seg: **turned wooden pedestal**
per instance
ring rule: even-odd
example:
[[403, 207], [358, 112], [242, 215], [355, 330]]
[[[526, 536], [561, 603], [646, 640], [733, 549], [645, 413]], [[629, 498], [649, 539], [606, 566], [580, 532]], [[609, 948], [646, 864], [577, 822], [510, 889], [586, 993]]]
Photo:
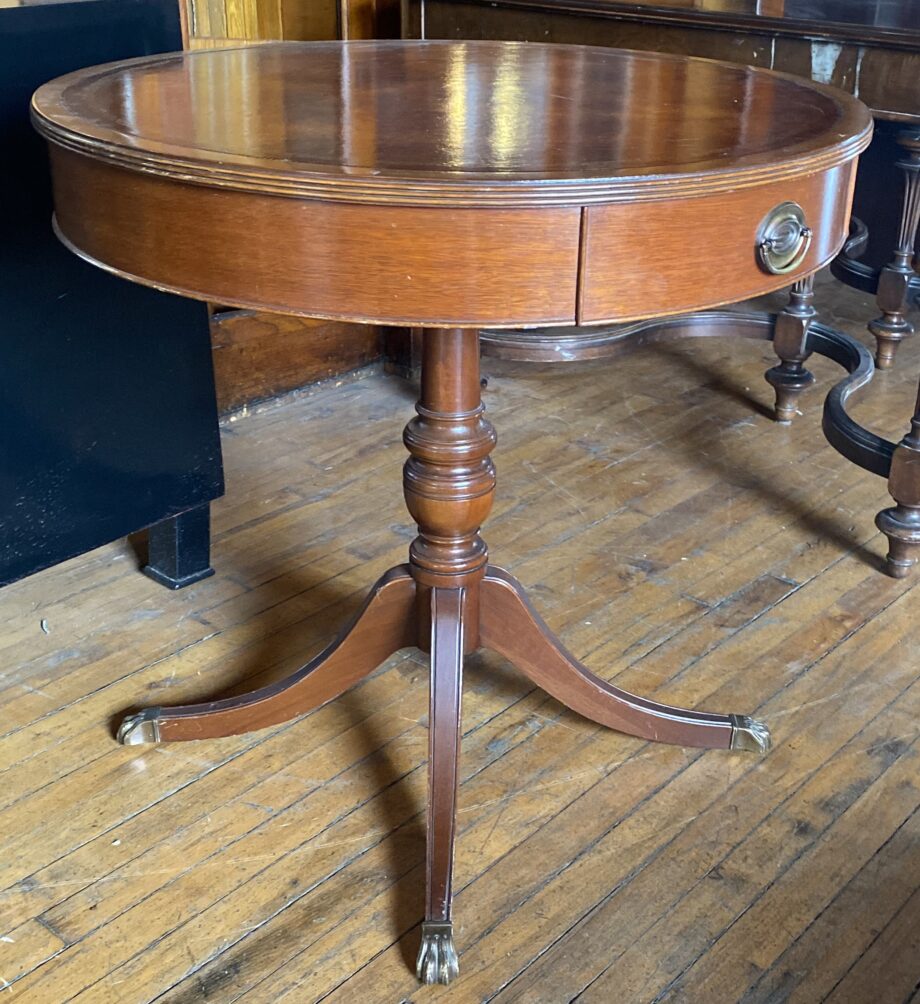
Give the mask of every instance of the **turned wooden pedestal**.
[[404, 497], [420, 531], [410, 548], [408, 564], [391, 569], [375, 585], [358, 616], [329, 648], [289, 678], [243, 696], [198, 705], [147, 709], [122, 721], [118, 738], [126, 744], [217, 738], [277, 724], [312, 710], [344, 692], [401, 648], [415, 646], [430, 653], [429, 788], [426, 917], [418, 963], [419, 975], [426, 982], [448, 982], [458, 969], [451, 933], [451, 884], [460, 744], [463, 655], [484, 646], [500, 653], [560, 702], [593, 721], [645, 739], [696, 747], [767, 751], [770, 737], [765, 725], [745, 715], [703, 713], [660, 704], [627, 693], [597, 677], [566, 652], [530, 604], [521, 585], [503, 569], [488, 564], [488, 549], [478, 530], [490, 511], [496, 478], [490, 457], [495, 431], [484, 416], [480, 396], [478, 331], [469, 329], [429, 329], [423, 340], [422, 389], [416, 416], [406, 427], [404, 438], [411, 455], [404, 468]]
[[[418, 530], [405, 565], [392, 569], [375, 584], [361, 612], [332, 645], [289, 678], [243, 696], [182, 707], [149, 708], [125, 719], [118, 736], [126, 744], [215, 738], [278, 724], [330, 701], [406, 645], [431, 652], [430, 735], [426, 909], [417, 966], [422, 981], [447, 983], [458, 970], [450, 920], [464, 655], [484, 645], [502, 655], [559, 701], [589, 719], [643, 739], [717, 749], [767, 750], [769, 731], [752, 717], [673, 708], [624, 692], [589, 671], [561, 647], [512, 576], [491, 564], [480, 529], [490, 510], [497, 477], [490, 456], [496, 438], [480, 402], [479, 329], [619, 321], [709, 307], [797, 283], [806, 317], [810, 276], [836, 253], [845, 238], [855, 162], [872, 129], [866, 108], [844, 95], [783, 76], [711, 62], [576, 47], [396, 42], [267, 46], [171, 56], [75, 74], [45, 86], [34, 98], [35, 122], [51, 143], [59, 234], [77, 253], [120, 274], [216, 302], [422, 328], [421, 392], [416, 417], [406, 426], [405, 498]], [[806, 330], [791, 317], [779, 339], [775, 386], [795, 393], [805, 381]], [[231, 78], [261, 111], [255, 120], [215, 82]], [[591, 93], [608, 95], [572, 119], [572, 109]]]

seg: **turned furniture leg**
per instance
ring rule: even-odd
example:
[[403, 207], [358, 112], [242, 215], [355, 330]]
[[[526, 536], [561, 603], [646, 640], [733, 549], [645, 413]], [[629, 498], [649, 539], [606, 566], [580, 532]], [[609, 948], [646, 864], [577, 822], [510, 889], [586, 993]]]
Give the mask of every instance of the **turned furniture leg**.
[[426, 877], [426, 906], [417, 965], [418, 978], [426, 984], [447, 983], [458, 974], [458, 962], [452, 934], [452, 882], [461, 727], [461, 695], [464, 646], [462, 616], [465, 589], [432, 588], [430, 592], [431, 604], [431, 649]]
[[788, 304], [775, 320], [773, 347], [781, 363], [765, 372], [765, 378], [775, 389], [775, 418], [778, 423], [789, 424], [796, 413], [799, 395], [814, 383], [814, 375], [803, 366], [811, 352], [807, 346], [808, 331], [817, 310], [812, 305], [814, 276], [811, 275], [796, 282], [792, 287]]
[[[489, 455], [496, 442], [494, 427], [485, 419], [481, 398], [478, 330], [472, 329], [428, 329], [423, 332], [420, 395], [416, 408], [417, 415], [405, 428], [404, 441], [410, 455], [404, 466], [404, 493], [407, 506], [420, 531], [410, 547], [410, 567], [419, 585], [458, 588], [480, 580], [487, 561], [487, 548], [478, 530], [490, 511], [495, 485], [495, 471]], [[478, 644], [478, 632], [467, 630], [468, 652]]]
[[883, 315], [869, 323], [869, 331], [875, 336], [877, 344], [877, 368], [884, 369], [891, 367], [898, 344], [913, 332], [913, 326], [906, 318], [907, 301], [911, 279], [915, 273], [912, 263], [917, 232], [920, 225], [920, 130], [912, 129], [901, 132], [898, 136], [898, 142], [906, 151], [906, 158], [897, 161], [897, 166], [903, 170], [905, 178], [903, 204], [897, 246], [892, 260], [880, 273], [876, 298]]
[[918, 547], [920, 543], [920, 392], [919, 392], [909, 431], [897, 446], [892, 457], [888, 481], [889, 491], [896, 503], [895, 507], [883, 510], [876, 516], [876, 525], [888, 537], [889, 549], [886, 559], [886, 570], [892, 577], [904, 578], [918, 559]]
[[148, 530], [148, 557], [143, 573], [160, 584], [172, 589], [179, 589], [213, 575], [215, 570], [210, 566], [210, 507], [207, 503], [156, 524]]
[[362, 608], [350, 624], [330, 646], [290, 677], [241, 696], [192, 705], [164, 708], [152, 707], [125, 718], [118, 731], [118, 738], [124, 745], [216, 738], [239, 734], [284, 722], [323, 705], [365, 677], [396, 651], [415, 644], [415, 583], [404, 565], [388, 571], [375, 585]]

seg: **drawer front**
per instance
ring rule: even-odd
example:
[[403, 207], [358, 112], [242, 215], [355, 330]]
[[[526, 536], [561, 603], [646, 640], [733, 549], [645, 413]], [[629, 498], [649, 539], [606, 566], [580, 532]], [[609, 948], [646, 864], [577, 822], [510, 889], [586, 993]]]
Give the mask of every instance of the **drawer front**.
[[124, 169], [51, 146], [58, 223], [61, 233], [76, 251], [119, 274], [184, 295], [228, 305], [325, 318], [403, 325], [460, 326], [572, 323], [575, 315], [581, 218], [580, 207], [447, 209], [395, 205], [347, 204], [199, 186]]
[[[578, 314], [580, 323], [614, 322], [670, 315], [739, 301], [786, 286], [828, 262], [840, 249], [847, 233], [855, 172], [855, 160], [822, 173], [707, 196], [587, 207], [585, 212]], [[803, 256], [788, 273], [778, 274], [766, 270], [758, 252], [765, 222], [773, 211], [787, 202], [800, 206], [812, 237]]]

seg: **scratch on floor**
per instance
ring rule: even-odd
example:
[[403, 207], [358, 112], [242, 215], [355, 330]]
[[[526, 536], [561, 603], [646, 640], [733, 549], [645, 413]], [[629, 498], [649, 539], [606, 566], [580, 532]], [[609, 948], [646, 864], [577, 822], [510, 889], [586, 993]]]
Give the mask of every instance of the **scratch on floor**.
[[875, 690], [878, 686], [877, 682], [866, 682], [849, 688], [845, 691], [838, 691], [809, 702], [802, 703], [786, 709], [770, 712], [768, 717], [772, 719], [779, 718], [834, 701], [862, 690], [870, 689]]

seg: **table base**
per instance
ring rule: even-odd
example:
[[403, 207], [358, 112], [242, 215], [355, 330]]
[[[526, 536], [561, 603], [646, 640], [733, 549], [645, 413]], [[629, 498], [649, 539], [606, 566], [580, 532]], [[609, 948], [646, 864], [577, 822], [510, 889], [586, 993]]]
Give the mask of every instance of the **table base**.
[[489, 456], [496, 437], [480, 401], [479, 332], [472, 329], [432, 329], [424, 332], [420, 401], [403, 437], [411, 455], [404, 468], [404, 489], [408, 507], [419, 528], [406, 565], [394, 567], [377, 582], [357, 616], [332, 645], [288, 678], [241, 696], [180, 707], [150, 708], [125, 718], [117, 734], [126, 745], [225, 737], [284, 722], [320, 707], [372, 672], [395, 651], [412, 645], [430, 653], [428, 825], [425, 922], [418, 964], [421, 981], [446, 983], [458, 973], [451, 931], [452, 876], [461, 727], [462, 666], [465, 654], [486, 646], [514, 663], [531, 680], [572, 710], [602, 725], [648, 740], [696, 747], [764, 751], [770, 747], [767, 727], [744, 715], [706, 713], [665, 705], [630, 694], [592, 673], [565, 650], [528, 601], [523, 587], [509, 573], [487, 563], [487, 547], [478, 532], [491, 507], [496, 475]]
[[[849, 287], [873, 295], [878, 293], [882, 270], [860, 260], [869, 238], [869, 229], [861, 219], [855, 215], [851, 217], [848, 237], [841, 251], [831, 262], [830, 271], [835, 277]], [[920, 276], [914, 268], [914, 274], [908, 279], [907, 300], [916, 303], [920, 295]]]
[[[417, 418], [408, 424], [404, 439], [411, 455], [403, 471], [407, 504], [420, 529], [407, 564], [392, 568], [374, 585], [360, 611], [335, 642], [290, 677], [241, 696], [179, 707], [146, 709], [123, 720], [117, 738], [126, 745], [226, 737], [282, 723], [320, 707], [363, 679], [397, 650], [413, 646], [430, 653], [429, 747], [425, 917], [417, 966], [420, 981], [446, 984], [459, 973], [452, 933], [452, 883], [461, 727], [463, 656], [485, 646], [513, 663], [532, 681], [569, 708], [594, 722], [647, 740], [696, 747], [766, 752], [771, 744], [766, 725], [746, 715], [706, 713], [662, 704], [628, 693], [597, 676], [566, 651], [530, 603], [522, 585], [507, 572], [487, 562], [487, 549], [478, 531], [490, 508], [496, 478], [489, 456], [495, 438], [480, 401], [479, 332], [469, 329], [432, 329], [424, 332], [421, 389]], [[869, 470], [893, 465], [898, 449], [857, 426], [845, 412], [846, 399], [872, 377], [872, 359], [854, 339], [812, 322], [810, 280], [795, 287], [790, 305], [780, 317], [714, 312], [634, 327], [647, 342], [681, 334], [737, 334], [774, 341], [782, 360], [767, 376], [777, 391], [780, 417], [795, 411], [791, 403], [812, 379], [801, 363], [814, 351], [834, 359], [849, 371], [830, 393], [825, 408], [825, 430], [834, 446]]]
[[914, 326], [907, 318], [908, 305], [920, 295], [920, 278], [915, 250], [920, 222], [920, 128], [913, 126], [898, 132], [895, 138], [900, 150], [894, 164], [902, 174], [901, 212], [895, 246], [890, 261], [880, 270], [860, 260], [868, 241], [869, 233], [865, 224], [855, 215], [851, 217], [849, 236], [841, 251], [831, 264], [832, 273], [847, 285], [875, 295], [881, 315], [869, 323], [868, 328], [876, 341], [876, 366], [881, 369], [891, 368], [899, 342], [913, 334]]

